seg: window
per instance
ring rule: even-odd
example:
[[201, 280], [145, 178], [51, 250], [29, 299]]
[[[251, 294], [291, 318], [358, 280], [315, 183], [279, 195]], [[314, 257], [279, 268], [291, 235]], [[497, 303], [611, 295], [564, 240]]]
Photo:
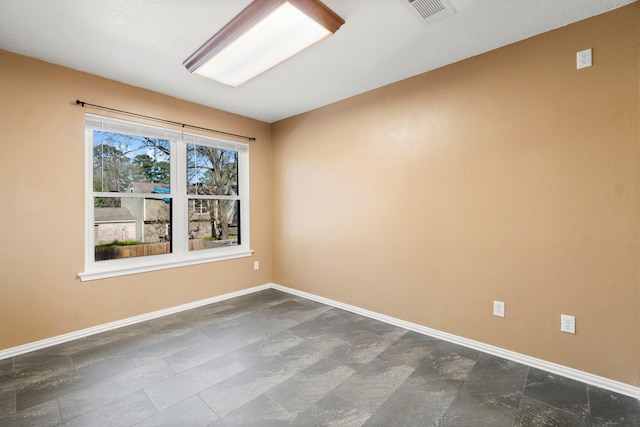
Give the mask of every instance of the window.
[[240, 213], [241, 203], [238, 185], [238, 151], [217, 146], [207, 145], [194, 136], [189, 136], [187, 146], [187, 196], [191, 208], [188, 213], [188, 230], [190, 241], [189, 250], [195, 250], [208, 249], [218, 247], [241, 245], [240, 226]]
[[85, 114], [85, 127], [87, 175], [86, 220], [87, 227], [85, 272], [80, 274], [81, 280], [87, 280], [233, 258], [250, 255], [248, 219], [248, 145], [90, 114]]

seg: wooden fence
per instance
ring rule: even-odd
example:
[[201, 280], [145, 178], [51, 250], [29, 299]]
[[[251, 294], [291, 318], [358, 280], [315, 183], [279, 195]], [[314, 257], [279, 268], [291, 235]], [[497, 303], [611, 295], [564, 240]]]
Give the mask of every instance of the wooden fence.
[[[95, 247], [95, 261], [127, 258], [161, 254], [170, 253], [171, 249], [169, 242], [159, 242], [157, 243], [151, 243], [122, 246], [103, 246]], [[190, 239], [188, 250], [199, 250], [233, 245], [238, 243], [234, 240], [222, 240], [214, 241], [199, 239]]]
[[157, 243], [152, 243], [132, 245], [122, 246], [115, 246], [95, 247], [95, 259], [96, 261], [144, 256], [170, 253], [170, 242], [159, 242]]

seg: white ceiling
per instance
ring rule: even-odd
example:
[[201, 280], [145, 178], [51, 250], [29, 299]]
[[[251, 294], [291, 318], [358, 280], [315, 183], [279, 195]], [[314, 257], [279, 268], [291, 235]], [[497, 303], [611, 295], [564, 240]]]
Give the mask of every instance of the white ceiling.
[[248, 4], [249, 0], [0, 0], [0, 48], [205, 105], [267, 122], [273, 122], [521, 40], [632, 3], [636, 0], [449, 0], [456, 12], [454, 16], [429, 26], [421, 22], [404, 0], [324, 0], [325, 4], [347, 21], [335, 35], [238, 88], [231, 88], [187, 72], [182, 63], [186, 58]]

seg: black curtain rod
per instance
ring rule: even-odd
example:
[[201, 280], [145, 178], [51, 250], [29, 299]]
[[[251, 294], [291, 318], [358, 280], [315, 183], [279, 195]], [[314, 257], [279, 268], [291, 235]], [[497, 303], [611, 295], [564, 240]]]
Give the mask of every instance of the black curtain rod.
[[194, 129], [202, 130], [235, 137], [242, 138], [246, 139], [250, 141], [255, 141], [257, 138], [227, 132], [203, 127], [196, 126], [164, 119], [121, 110], [98, 105], [93, 104], [78, 100], [74, 102], [82, 107], [89, 106], [105, 110], [124, 114], [136, 117], [148, 119], [161, 122], [180, 126], [184, 128], [187, 127]]

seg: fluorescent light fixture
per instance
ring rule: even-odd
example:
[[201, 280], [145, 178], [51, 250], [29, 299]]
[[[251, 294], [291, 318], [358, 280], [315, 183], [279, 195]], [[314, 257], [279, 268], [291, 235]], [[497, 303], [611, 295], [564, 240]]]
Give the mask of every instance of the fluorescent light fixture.
[[344, 20], [318, 0], [255, 0], [188, 58], [183, 64], [189, 71], [234, 87], [238, 86], [275, 66], [334, 33], [340, 28]]

